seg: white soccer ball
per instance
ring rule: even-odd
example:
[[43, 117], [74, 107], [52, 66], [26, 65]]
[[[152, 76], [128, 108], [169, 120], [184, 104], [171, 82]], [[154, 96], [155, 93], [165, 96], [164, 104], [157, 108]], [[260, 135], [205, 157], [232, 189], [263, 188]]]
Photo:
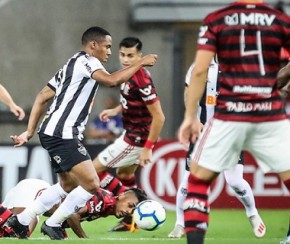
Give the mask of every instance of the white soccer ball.
[[164, 208], [159, 202], [152, 200], [146, 200], [141, 202], [136, 206], [136, 207], [133, 214], [133, 218], [136, 225], [142, 229], [149, 231], [152, 231], [157, 229], [161, 227], [164, 223], [166, 219], [166, 212]]

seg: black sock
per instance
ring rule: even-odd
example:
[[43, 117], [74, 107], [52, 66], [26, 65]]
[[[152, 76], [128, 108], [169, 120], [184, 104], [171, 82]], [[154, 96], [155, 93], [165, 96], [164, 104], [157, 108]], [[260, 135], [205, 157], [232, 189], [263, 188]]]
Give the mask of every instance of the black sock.
[[204, 243], [205, 233], [206, 232], [200, 231], [191, 231], [187, 233], [187, 244], [202, 244]]

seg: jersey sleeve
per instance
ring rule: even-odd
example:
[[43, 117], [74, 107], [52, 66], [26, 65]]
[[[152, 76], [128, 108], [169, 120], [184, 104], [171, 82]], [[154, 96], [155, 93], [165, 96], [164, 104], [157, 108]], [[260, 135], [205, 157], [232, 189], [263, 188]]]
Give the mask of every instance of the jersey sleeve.
[[105, 72], [105, 68], [104, 67], [98, 59], [94, 57], [88, 56], [90, 57], [86, 57], [86, 59], [84, 59], [80, 60], [79, 65], [81, 66], [81, 70], [83, 71], [85, 77], [91, 78], [93, 73], [98, 70], [104, 70]]
[[209, 14], [204, 20], [202, 26], [201, 26], [199, 31], [198, 46], [198, 50], [206, 50], [216, 52], [216, 41], [215, 28], [211, 23], [214, 16], [214, 14]]
[[149, 105], [154, 103], [159, 100], [159, 98], [156, 92], [156, 90], [151, 78], [150, 72], [144, 69], [140, 69], [135, 75], [136, 79], [136, 82], [138, 86], [139, 93], [141, 97], [141, 98], [144, 102], [144, 103]]

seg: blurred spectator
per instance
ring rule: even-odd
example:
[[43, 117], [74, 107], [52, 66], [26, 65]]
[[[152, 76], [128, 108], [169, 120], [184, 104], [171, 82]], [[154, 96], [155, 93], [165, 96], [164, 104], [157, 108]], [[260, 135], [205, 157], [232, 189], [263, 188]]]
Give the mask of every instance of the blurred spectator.
[[[123, 130], [123, 126], [121, 114], [117, 115], [112, 117], [111, 116], [109, 121], [101, 121], [99, 117], [99, 115], [95, 117], [88, 127], [86, 134], [86, 142], [89, 143], [94, 143], [105, 144], [110, 143], [116, 139], [121, 133]], [[104, 103], [104, 108], [102, 109], [110, 109], [116, 107], [119, 103], [118, 99], [115, 95], [110, 95], [105, 98]]]

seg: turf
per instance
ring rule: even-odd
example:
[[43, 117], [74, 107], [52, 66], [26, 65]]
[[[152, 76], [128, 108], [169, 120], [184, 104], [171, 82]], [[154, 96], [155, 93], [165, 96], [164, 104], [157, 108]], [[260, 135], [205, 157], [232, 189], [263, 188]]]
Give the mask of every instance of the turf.
[[[205, 243], [224, 244], [252, 244], [256, 243], [261, 244], [278, 244], [280, 240], [284, 237], [288, 229], [289, 210], [260, 210], [260, 213], [267, 227], [267, 232], [265, 237], [261, 239], [256, 239], [253, 235], [248, 219], [247, 219], [243, 210], [221, 210], [213, 209], [211, 212], [211, 216], [209, 230], [207, 234]], [[118, 221], [114, 217], [104, 218], [91, 222], [85, 222], [82, 225], [89, 237], [89, 239], [79, 239], [70, 231], [68, 231], [70, 238], [64, 242], [67, 244], [72, 243], [97, 244], [112, 244], [129, 243], [147, 244], [170, 243], [168, 244], [181, 243], [186, 243], [186, 238], [176, 239], [167, 238], [168, 233], [172, 230], [175, 220], [175, 213], [167, 211], [167, 219], [165, 223], [160, 229], [150, 232], [149, 231], [139, 230], [133, 233], [123, 232], [115, 233], [106, 231]], [[59, 243], [59, 241], [52, 241], [41, 235], [39, 229], [40, 223], [29, 240], [7, 239], [0, 239], [1, 244], [12, 243], [16, 243], [34, 244], [39, 243], [43, 244], [50, 243]]]

